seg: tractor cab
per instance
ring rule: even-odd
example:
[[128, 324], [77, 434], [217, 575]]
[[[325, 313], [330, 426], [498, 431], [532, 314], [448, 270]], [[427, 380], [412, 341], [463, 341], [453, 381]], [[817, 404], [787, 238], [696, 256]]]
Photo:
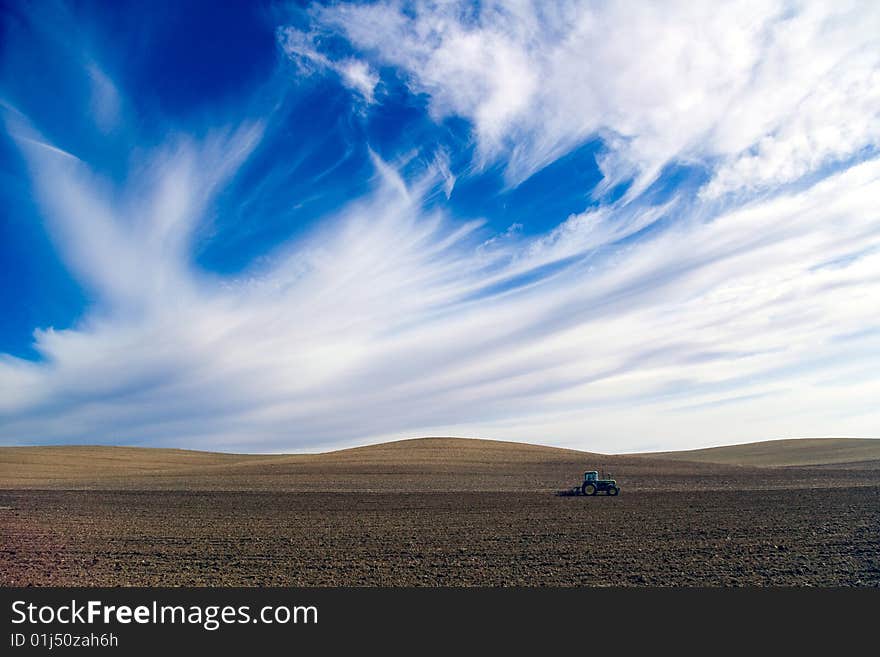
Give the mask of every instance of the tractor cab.
[[584, 482], [594, 482], [598, 481], [598, 471], [588, 471], [584, 473]]

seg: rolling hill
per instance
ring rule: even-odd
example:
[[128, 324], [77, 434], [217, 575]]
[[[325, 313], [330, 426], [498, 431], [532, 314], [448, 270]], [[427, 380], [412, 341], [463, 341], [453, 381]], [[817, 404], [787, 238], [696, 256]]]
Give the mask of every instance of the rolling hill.
[[780, 467], [827, 467], [845, 478], [873, 477], [874, 464], [880, 464], [880, 440], [831, 439], [775, 441], [688, 451], [629, 455], [607, 455], [521, 443], [459, 438], [418, 438], [316, 454], [248, 455], [151, 448], [92, 446], [0, 447], [0, 489], [248, 490], [321, 491], [449, 491], [460, 490], [505, 491], [562, 489], [577, 484], [584, 469], [610, 470], [626, 489], [681, 489], [745, 486], [758, 487], [779, 485], [796, 476]]
[[880, 460], [880, 439], [824, 438], [826, 439], [786, 439], [684, 451], [651, 453], [642, 455], [650, 458], [744, 466], [771, 467], [837, 465]]

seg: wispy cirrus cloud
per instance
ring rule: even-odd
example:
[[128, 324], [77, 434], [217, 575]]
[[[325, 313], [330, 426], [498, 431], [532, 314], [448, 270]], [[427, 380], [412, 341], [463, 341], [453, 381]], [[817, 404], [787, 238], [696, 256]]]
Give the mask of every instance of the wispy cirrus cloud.
[[[0, 441], [10, 443], [105, 442], [251, 451], [318, 449], [403, 436], [438, 434], [477, 435], [613, 451], [653, 447], [671, 448], [796, 435], [874, 435], [880, 426], [877, 300], [880, 296], [880, 160], [871, 157], [874, 140], [874, 7], [725, 5], [721, 9], [664, 5], [626, 14], [618, 6], [563, 3], [462, 5], [334, 4], [308, 12], [318, 27], [276, 30], [283, 55], [297, 60], [301, 75], [330, 75], [361, 95], [361, 118], [383, 101], [375, 93], [380, 65], [396, 68], [414, 94], [425, 94], [434, 121], [454, 114], [468, 120], [476, 146], [474, 170], [445, 144], [433, 149], [416, 176], [372, 153], [366, 194], [340, 199], [317, 223], [268, 247], [243, 270], [221, 274], [198, 265], [195, 253], [219, 203], [256, 229], [273, 217], [254, 216], [250, 208], [285, 208], [305, 201], [272, 184], [272, 202], [255, 203], [263, 180], [284, 180], [302, 154], [273, 144], [289, 127], [277, 111], [255, 112], [253, 104], [197, 121], [162, 115], [162, 139], [144, 139], [130, 129], [126, 89], [101, 72], [84, 91], [86, 117], [111, 147], [134, 143], [121, 169], [108, 173], [98, 151], [82, 152], [53, 138], [55, 132], [7, 102], [4, 126], [24, 159], [29, 188], [62, 260], [94, 301], [70, 329], [35, 328], [36, 360], [0, 355]], [[620, 199], [583, 189], [583, 212], [544, 218], [541, 229], [494, 231], [478, 217], [457, 215], [453, 202], [461, 180], [491, 162], [503, 164], [511, 186], [596, 134], [603, 140], [605, 189], [635, 177], [629, 195]], [[698, 161], [708, 171], [703, 188], [676, 187], [659, 203], [643, 191], [667, 164]], [[315, 29], [352, 43], [356, 49], [326, 53]], [[336, 165], [322, 161], [315, 180]], [[236, 197], [241, 178], [255, 182]]]
[[[4, 394], [4, 434], [8, 440], [37, 435], [42, 440], [88, 439], [219, 448], [274, 450], [321, 446], [400, 434], [449, 432], [457, 429], [527, 439], [531, 431], [552, 442], [577, 444], [586, 433], [592, 446], [613, 449], [652, 442], [681, 445], [736, 438], [746, 430], [768, 438], [806, 414], [817, 433], [864, 425], [837, 414], [863, 406], [880, 384], [873, 375], [854, 390], [822, 382], [869, 366], [879, 336], [837, 340], [874, 323], [880, 284], [880, 220], [873, 200], [880, 191], [880, 167], [874, 162], [855, 167], [807, 191], [750, 206], [694, 225], [686, 224], [639, 244], [612, 248], [604, 255], [527, 283], [493, 290], [491, 280], [504, 279], [541, 241], [530, 240], [486, 254], [471, 232], [440, 213], [424, 215], [417, 193], [380, 161], [375, 191], [264, 266], [234, 280], [208, 280], [187, 266], [185, 252], [172, 247], [144, 251], [134, 258], [114, 240], [87, 240], [81, 249], [112, 262], [93, 273], [111, 299], [117, 288], [140, 289], [120, 269], [166, 290], [149, 289], [107, 315], [97, 314], [72, 331], [38, 331], [36, 341], [45, 363], [29, 363], [6, 358], [0, 366]], [[69, 169], [42, 160], [60, 155], [36, 155], [53, 174], [51, 212], [59, 225], [99, 207], [100, 187]], [[203, 186], [188, 184], [196, 199], [178, 189], [156, 186], [144, 206], [164, 210], [144, 217], [161, 244], [169, 208], [185, 211], [197, 205]], [[746, 394], [760, 396], [746, 408], [733, 404], [741, 422], [720, 428], [711, 404]], [[128, 218], [115, 214], [109, 220], [119, 231]], [[842, 266], [823, 264], [851, 256]], [[597, 245], [614, 246], [614, 235]], [[234, 136], [224, 146], [239, 149]]]
[[462, 115], [473, 122], [482, 162], [502, 161], [510, 183], [516, 184], [595, 134], [604, 136], [608, 149], [601, 163], [608, 179], [603, 189], [635, 176], [634, 193], [643, 190], [671, 160], [720, 161], [706, 192], [711, 196], [787, 183], [878, 144], [878, 71], [880, 67], [880, 8], [872, 2], [825, 3], [733, 2], [713, 5], [684, 2], [642, 3], [637, 10], [624, 3], [563, 2], [488, 2], [335, 4], [313, 10], [316, 23], [337, 29], [370, 56], [400, 68], [415, 91], [428, 93], [435, 116]]
[[297, 66], [301, 74], [310, 75], [316, 72], [333, 71], [346, 87], [352, 90], [368, 103], [374, 102], [374, 91], [379, 82], [379, 76], [367, 62], [351, 57], [333, 58], [321, 52], [316, 42], [318, 35], [300, 30], [290, 26], [284, 26], [278, 30], [278, 39], [283, 51]]

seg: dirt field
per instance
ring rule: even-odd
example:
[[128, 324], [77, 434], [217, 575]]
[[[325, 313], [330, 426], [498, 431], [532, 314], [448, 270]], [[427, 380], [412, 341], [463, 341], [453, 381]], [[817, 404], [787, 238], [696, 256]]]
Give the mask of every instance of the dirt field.
[[791, 439], [684, 451], [644, 454], [649, 458], [658, 458], [672, 460], [746, 466], [801, 466], [846, 464], [880, 459], [880, 440], [872, 439]]
[[[854, 463], [789, 467], [747, 467], [640, 456], [610, 457], [508, 444], [433, 440], [408, 442], [314, 456], [248, 457], [183, 454], [184, 464], [167, 454], [142, 455], [98, 448], [77, 462], [67, 447], [47, 458], [45, 448], [0, 453], [0, 585], [551, 585], [698, 586], [757, 585], [880, 586], [880, 461], [869, 458]], [[599, 460], [612, 468], [623, 490], [619, 497], [561, 497], [553, 491], [574, 483], [583, 469]], [[104, 456], [103, 468], [90, 471], [87, 462]]]

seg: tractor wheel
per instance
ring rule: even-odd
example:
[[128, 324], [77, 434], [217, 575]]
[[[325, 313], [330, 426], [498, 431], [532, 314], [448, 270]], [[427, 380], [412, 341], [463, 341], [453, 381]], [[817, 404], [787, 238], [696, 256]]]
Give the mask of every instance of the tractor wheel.
[[611, 487], [610, 489], [609, 487], [607, 494], [610, 496], [614, 496], [618, 495], [619, 491], [620, 490], [616, 487]]
[[594, 496], [596, 493], [596, 486], [592, 484], [583, 484], [582, 491], [583, 495], [588, 496]]

